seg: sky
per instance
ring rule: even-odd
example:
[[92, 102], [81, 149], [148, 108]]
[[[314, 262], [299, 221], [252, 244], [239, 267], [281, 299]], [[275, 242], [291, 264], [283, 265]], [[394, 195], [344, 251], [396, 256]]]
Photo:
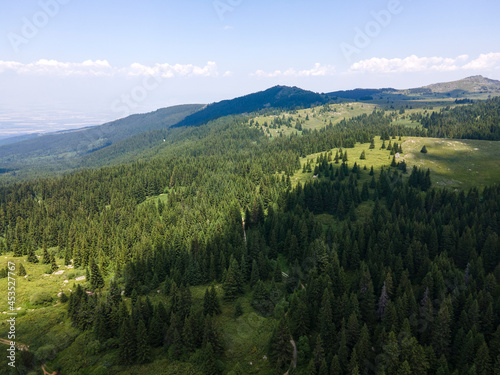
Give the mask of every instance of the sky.
[[500, 2], [496, 0], [465, 1], [461, 0], [366, 0], [348, 1], [318, 0], [142, 0], [0, 0], [2, 10], [0, 14], [0, 137], [96, 125], [135, 113], [142, 113], [177, 104], [214, 102], [264, 90], [277, 84], [295, 86], [318, 92], [328, 92], [346, 89], [392, 87], [400, 89], [459, 79], [478, 74], [500, 80]]

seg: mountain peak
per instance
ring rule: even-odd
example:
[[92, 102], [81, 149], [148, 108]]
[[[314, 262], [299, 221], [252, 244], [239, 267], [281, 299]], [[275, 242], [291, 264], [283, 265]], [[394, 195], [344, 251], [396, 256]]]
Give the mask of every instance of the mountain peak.
[[263, 91], [261, 91], [233, 99], [210, 104], [205, 108], [187, 117], [174, 127], [187, 126], [197, 126], [217, 118], [229, 115], [247, 113], [258, 111], [267, 108], [276, 108], [287, 109], [301, 107], [309, 107], [313, 105], [324, 104], [330, 100], [327, 96], [293, 86], [294, 87], [280, 85], [276, 85]]
[[434, 92], [441, 93], [446, 93], [456, 91], [464, 91], [470, 93], [477, 93], [493, 91], [494, 92], [500, 92], [500, 81], [487, 78], [480, 75], [473, 75], [460, 80], [455, 81], [438, 83], [425, 86], [422, 88], [429, 89]]

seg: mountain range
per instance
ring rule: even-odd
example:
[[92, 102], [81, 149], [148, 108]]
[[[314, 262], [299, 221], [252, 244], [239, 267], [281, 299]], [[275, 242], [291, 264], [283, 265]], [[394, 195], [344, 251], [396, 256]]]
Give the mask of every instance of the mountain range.
[[[136, 114], [101, 125], [74, 130], [70, 130], [40, 135], [26, 139], [20, 137], [18, 142], [0, 145], [0, 174], [17, 170], [30, 165], [34, 167], [42, 164], [49, 165], [62, 161], [73, 160], [72, 166], [89, 166], [75, 161], [81, 159], [107, 148], [116, 154], [120, 144], [133, 143], [139, 138], [148, 137], [148, 132], [163, 131], [173, 128], [204, 125], [208, 122], [225, 116], [246, 114], [274, 109], [289, 109], [306, 108], [327, 103], [354, 101], [398, 104], [414, 100], [419, 101], [427, 98], [449, 100], [453, 98], [483, 98], [500, 95], [500, 81], [490, 79], [480, 76], [473, 76], [458, 81], [434, 84], [413, 89], [399, 90], [393, 88], [371, 89], [358, 89], [326, 93], [317, 93], [296, 87], [276, 86], [263, 91], [232, 99], [206, 105], [202, 104], [181, 105], [159, 109], [153, 112], [142, 114]], [[155, 133], [155, 137], [162, 136]]]

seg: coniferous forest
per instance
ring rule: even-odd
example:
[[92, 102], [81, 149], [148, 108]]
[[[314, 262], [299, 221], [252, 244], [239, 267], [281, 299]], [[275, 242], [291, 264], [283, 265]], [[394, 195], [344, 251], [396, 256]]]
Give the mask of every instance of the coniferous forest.
[[[146, 136], [115, 150], [124, 154], [141, 146], [144, 152], [120, 163], [85, 169], [52, 178], [35, 178], [0, 186], [0, 252], [17, 259], [19, 276], [43, 265], [48, 275], [67, 265], [85, 273], [86, 279], [56, 299], [62, 326], [73, 332], [71, 340], [48, 350], [36, 345], [18, 353], [18, 373], [27, 374], [45, 364], [64, 374], [247, 374], [388, 374], [484, 375], [500, 373], [500, 184], [463, 190], [436, 187], [432, 182], [433, 171], [391, 157], [405, 153], [401, 145], [405, 136], [499, 140], [500, 100], [493, 99], [417, 117], [420, 126], [408, 127], [392, 123], [390, 114], [381, 109], [315, 130], [307, 130], [287, 136], [268, 136], [262, 129], [248, 124], [250, 115], [226, 116], [196, 127], [178, 127], [162, 134], [160, 145]], [[253, 349], [260, 362], [243, 361], [233, 336], [247, 336], [224, 329], [228, 321], [239, 323], [245, 315], [266, 323], [265, 340]], [[387, 166], [373, 168], [363, 150], [362, 164], [349, 161], [356, 143], [373, 149], [375, 137], [390, 145]], [[32, 320], [19, 320], [19, 326], [40, 324], [40, 330], [49, 329], [35, 318], [39, 308], [34, 308]], [[308, 179], [293, 179], [310, 168]], [[306, 166], [301, 158], [316, 154]], [[29, 341], [29, 336], [20, 335], [19, 341]]]

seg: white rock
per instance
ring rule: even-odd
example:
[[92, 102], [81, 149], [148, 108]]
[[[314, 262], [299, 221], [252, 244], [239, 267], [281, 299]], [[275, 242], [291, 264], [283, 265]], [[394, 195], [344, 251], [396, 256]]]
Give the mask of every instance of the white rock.
[[77, 281], [82, 281], [86, 279], [86, 276], [81, 276], [74, 279]]

